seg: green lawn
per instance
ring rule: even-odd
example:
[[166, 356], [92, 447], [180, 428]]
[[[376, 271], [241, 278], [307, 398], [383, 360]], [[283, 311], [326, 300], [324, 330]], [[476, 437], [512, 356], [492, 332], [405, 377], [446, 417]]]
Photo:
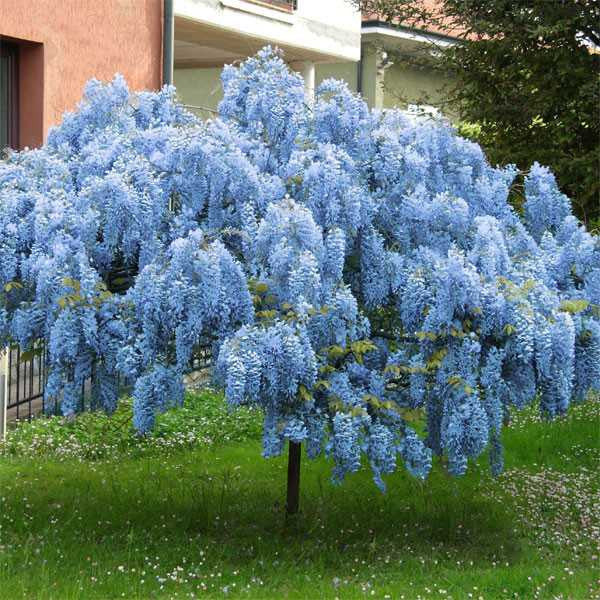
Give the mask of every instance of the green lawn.
[[283, 515], [286, 459], [262, 460], [254, 415], [241, 415], [238, 435], [226, 438], [217, 426], [236, 429], [235, 416], [219, 414], [207, 443], [197, 442], [163, 453], [147, 450], [118, 449], [98, 461], [59, 455], [48, 446], [25, 458], [23, 446], [6, 446], [0, 458], [0, 598], [106, 599], [111, 598], [428, 598], [600, 598], [600, 402], [596, 401], [575, 408], [568, 417], [545, 426], [531, 412], [518, 418], [505, 433], [507, 470], [496, 481], [489, 476], [485, 457], [462, 479], [449, 478], [437, 465], [427, 483], [418, 482], [401, 471], [387, 480], [389, 491], [382, 496], [366, 472], [350, 477], [342, 487], [331, 485], [328, 461], [303, 461], [301, 514], [287, 524]]

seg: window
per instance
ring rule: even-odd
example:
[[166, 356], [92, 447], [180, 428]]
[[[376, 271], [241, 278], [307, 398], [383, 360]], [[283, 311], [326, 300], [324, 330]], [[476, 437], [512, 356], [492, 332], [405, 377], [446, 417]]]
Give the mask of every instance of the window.
[[18, 148], [18, 46], [0, 40], [0, 150], [8, 146]]
[[296, 4], [297, 4], [296, 0], [264, 0], [262, 1], [266, 1], [266, 3], [284, 8], [293, 9], [291, 10], [296, 9]]
[[252, 0], [250, 1], [259, 4], [267, 5], [279, 8], [284, 10], [291, 11], [295, 10], [297, 7], [297, 0]]

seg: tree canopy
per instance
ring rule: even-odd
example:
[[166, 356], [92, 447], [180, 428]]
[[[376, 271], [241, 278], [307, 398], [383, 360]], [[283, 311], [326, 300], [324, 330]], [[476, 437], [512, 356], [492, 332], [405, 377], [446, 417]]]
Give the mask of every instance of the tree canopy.
[[491, 167], [478, 144], [459, 137], [449, 125], [409, 117], [398, 111], [373, 112], [341, 82], [327, 79], [318, 89], [314, 105], [305, 102], [302, 77], [290, 71], [277, 53], [267, 48], [238, 66], [223, 71], [224, 96], [217, 119], [201, 123], [176, 103], [171, 86], [157, 93], [130, 93], [121, 77], [108, 84], [90, 81], [80, 107], [51, 132], [43, 148], [12, 153], [0, 167], [0, 344], [17, 343], [25, 351], [44, 339], [49, 371], [46, 396], [60, 398], [64, 415], [77, 413], [83, 383], [93, 380], [93, 406], [112, 412], [118, 403], [116, 380], [119, 375], [133, 382], [134, 424], [142, 434], [152, 428], [156, 413], [182, 401], [184, 376], [198, 351], [209, 346], [216, 358], [215, 377], [224, 387], [229, 405], [251, 404], [264, 410], [264, 456], [281, 454], [286, 440], [305, 443], [310, 457], [325, 452], [333, 459], [335, 481], [360, 468], [365, 455], [380, 488], [400, 457], [411, 474], [425, 478], [435, 455], [444, 456], [449, 472], [459, 476], [488, 445], [493, 472], [502, 470], [501, 429], [506, 412], [536, 402], [547, 418], [564, 413], [572, 399], [583, 400], [590, 389], [600, 389], [600, 240], [581, 227], [549, 169], [534, 163], [525, 180], [524, 218], [506, 200], [517, 169]]
[[600, 227], [600, 62], [600, 7], [595, 0], [438, 0], [351, 0], [368, 13], [373, 13], [395, 25], [430, 29], [459, 39], [455, 46], [435, 46], [435, 63], [452, 74], [453, 80], [444, 93], [450, 106], [461, 118], [478, 126], [469, 130], [482, 143], [492, 163], [508, 164], [512, 162], [524, 171], [536, 160], [548, 165], [556, 173], [560, 188], [572, 198], [577, 216], [590, 225]]

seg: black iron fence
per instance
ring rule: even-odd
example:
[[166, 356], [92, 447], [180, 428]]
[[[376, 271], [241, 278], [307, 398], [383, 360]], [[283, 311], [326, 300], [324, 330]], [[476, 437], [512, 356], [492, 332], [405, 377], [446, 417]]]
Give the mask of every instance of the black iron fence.
[[56, 412], [57, 407], [53, 401], [52, 406], [46, 406], [44, 398], [44, 392], [46, 377], [46, 366], [44, 347], [39, 345], [33, 352], [22, 353], [18, 347], [12, 347], [7, 350], [5, 380], [5, 397], [7, 421], [30, 419], [40, 413]]
[[[0, 439], [7, 424], [19, 420], [29, 420], [39, 415], [60, 414], [60, 399], [45, 400], [44, 393], [47, 375], [45, 347], [40, 343], [31, 351], [23, 352], [16, 346], [0, 351]], [[212, 364], [212, 355], [210, 347], [206, 346], [198, 350], [185, 382], [188, 387], [194, 388], [203, 387], [209, 381]], [[80, 411], [92, 408], [92, 378], [82, 385]], [[131, 382], [119, 376], [117, 382], [120, 395], [131, 393]]]

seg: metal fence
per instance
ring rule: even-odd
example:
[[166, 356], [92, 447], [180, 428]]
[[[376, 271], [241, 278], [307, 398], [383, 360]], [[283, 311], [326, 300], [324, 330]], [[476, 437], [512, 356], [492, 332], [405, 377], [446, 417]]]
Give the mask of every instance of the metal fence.
[[[45, 400], [44, 393], [47, 375], [45, 346], [40, 342], [35, 347], [33, 351], [23, 352], [17, 347], [0, 350], [0, 440], [5, 435], [7, 426], [11, 422], [29, 420], [40, 415], [59, 414], [59, 399]], [[85, 401], [85, 394], [89, 392], [89, 381], [82, 388], [82, 408]]]
[[[59, 414], [59, 399], [45, 400], [44, 395], [47, 373], [45, 347], [40, 343], [33, 352], [22, 353], [18, 347], [12, 347], [0, 352], [0, 440], [4, 435], [8, 423], [20, 420], [30, 420], [38, 415]], [[211, 348], [207, 346], [199, 351], [184, 382], [187, 388], [197, 388], [204, 387], [209, 379], [212, 362]], [[81, 411], [92, 408], [92, 379], [85, 381], [81, 391]], [[118, 376], [117, 381], [120, 395], [131, 392], [131, 382]]]
[[34, 352], [22, 353], [19, 348], [12, 347], [4, 352], [4, 388], [5, 418], [7, 422], [18, 420], [29, 420], [37, 414], [55, 411], [57, 405], [46, 406], [44, 399], [44, 391], [46, 378], [45, 353], [43, 346], [38, 346]]

